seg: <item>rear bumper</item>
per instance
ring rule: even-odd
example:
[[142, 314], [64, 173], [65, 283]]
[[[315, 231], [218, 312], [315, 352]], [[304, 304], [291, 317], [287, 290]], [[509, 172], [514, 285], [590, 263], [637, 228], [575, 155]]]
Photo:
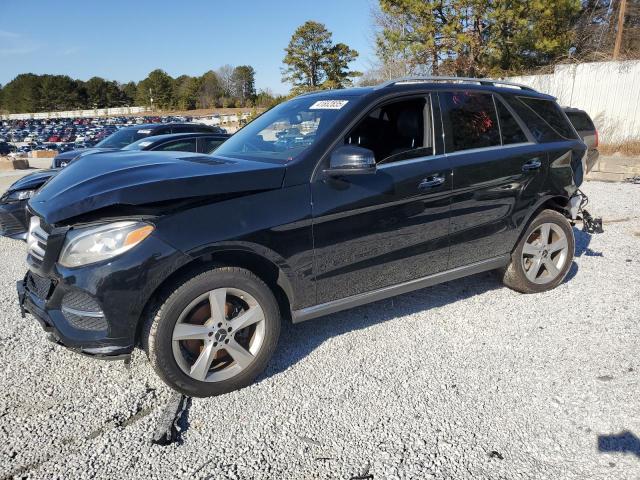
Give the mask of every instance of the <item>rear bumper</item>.
[[27, 232], [28, 228], [27, 223], [27, 217], [26, 210], [27, 200], [8, 203], [0, 203], [0, 236], [3, 236], [15, 239], [26, 240]]

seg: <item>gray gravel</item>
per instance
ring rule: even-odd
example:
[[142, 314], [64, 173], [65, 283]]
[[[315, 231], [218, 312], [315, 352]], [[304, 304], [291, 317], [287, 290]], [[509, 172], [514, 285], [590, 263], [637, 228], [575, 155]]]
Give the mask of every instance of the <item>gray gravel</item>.
[[191, 403], [181, 443], [162, 447], [149, 442], [171, 392], [156, 378], [143, 355], [137, 353], [129, 370], [122, 364], [93, 361], [48, 343], [33, 317], [20, 318], [13, 286], [25, 271], [23, 244], [0, 239], [0, 364], [5, 368], [0, 378], [0, 478], [260, 478], [348, 478], [563, 479], [640, 479], [640, 386], [639, 327], [640, 308], [640, 185], [586, 183], [594, 213], [605, 215], [605, 235], [590, 237], [577, 230], [577, 256], [567, 281], [552, 292], [528, 297], [503, 288], [491, 274], [482, 274], [284, 329], [280, 347], [267, 373], [253, 386], [225, 396]]

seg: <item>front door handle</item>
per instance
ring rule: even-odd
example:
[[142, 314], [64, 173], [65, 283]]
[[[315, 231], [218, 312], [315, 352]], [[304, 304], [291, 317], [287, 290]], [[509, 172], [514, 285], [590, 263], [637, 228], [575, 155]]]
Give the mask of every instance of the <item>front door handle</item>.
[[533, 159], [524, 164], [522, 168], [523, 172], [525, 172], [537, 170], [541, 168], [542, 164], [541, 160]]
[[425, 190], [436, 187], [441, 185], [445, 182], [445, 178], [440, 176], [434, 175], [435, 176], [430, 176], [422, 180], [418, 186], [418, 190]]

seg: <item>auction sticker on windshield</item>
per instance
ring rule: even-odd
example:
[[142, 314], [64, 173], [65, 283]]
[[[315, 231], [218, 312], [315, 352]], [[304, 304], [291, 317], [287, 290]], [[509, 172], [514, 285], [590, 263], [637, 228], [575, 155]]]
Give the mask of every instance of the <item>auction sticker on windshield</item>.
[[311, 105], [308, 109], [340, 109], [348, 103], [348, 100], [320, 100]]

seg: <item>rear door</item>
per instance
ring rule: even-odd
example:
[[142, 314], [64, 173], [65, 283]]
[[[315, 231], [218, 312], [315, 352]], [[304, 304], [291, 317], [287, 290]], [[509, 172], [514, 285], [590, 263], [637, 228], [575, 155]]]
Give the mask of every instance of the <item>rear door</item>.
[[517, 234], [516, 227], [535, 202], [544, 181], [544, 172], [547, 167], [547, 158], [544, 146], [535, 143], [508, 105], [488, 91], [458, 90], [439, 93], [445, 132], [445, 146], [453, 173], [450, 240], [451, 246], [449, 269], [489, 259], [510, 252]]
[[447, 269], [451, 178], [449, 164], [442, 152], [440, 111], [431, 108], [431, 95], [420, 95], [394, 100], [375, 107], [344, 137], [344, 143], [357, 145], [374, 151], [378, 169], [375, 174], [334, 177], [322, 174], [312, 182], [314, 248], [315, 252], [314, 269], [318, 304], [394, 285], [440, 272]]

